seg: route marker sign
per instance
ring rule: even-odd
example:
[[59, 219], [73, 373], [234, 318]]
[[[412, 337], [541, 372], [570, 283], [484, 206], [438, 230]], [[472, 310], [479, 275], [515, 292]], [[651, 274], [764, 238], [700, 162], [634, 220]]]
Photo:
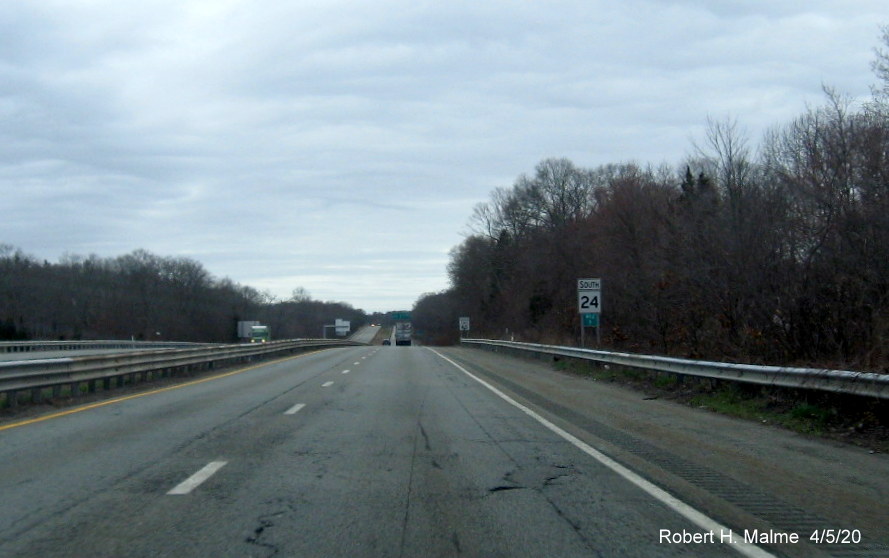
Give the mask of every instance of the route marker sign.
[[601, 279], [578, 279], [578, 309], [580, 314], [589, 314], [587, 313], [598, 314], [601, 310]]
[[601, 290], [601, 279], [597, 278], [588, 278], [586, 279], [578, 279], [577, 283], [578, 301], [578, 311], [581, 317], [580, 335], [581, 339], [581, 347], [585, 346], [585, 337], [584, 332], [586, 327], [596, 327], [597, 346], [601, 344], [600, 317], [602, 301]]
[[468, 317], [460, 317], [459, 320], [459, 330], [462, 331], [470, 331], [470, 318]]

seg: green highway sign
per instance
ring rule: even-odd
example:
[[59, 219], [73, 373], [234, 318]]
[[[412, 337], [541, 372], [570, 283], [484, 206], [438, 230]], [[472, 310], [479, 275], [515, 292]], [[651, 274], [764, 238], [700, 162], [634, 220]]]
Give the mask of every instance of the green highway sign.
[[585, 313], [581, 314], [582, 318], [582, 325], [585, 327], [599, 327], [599, 313]]

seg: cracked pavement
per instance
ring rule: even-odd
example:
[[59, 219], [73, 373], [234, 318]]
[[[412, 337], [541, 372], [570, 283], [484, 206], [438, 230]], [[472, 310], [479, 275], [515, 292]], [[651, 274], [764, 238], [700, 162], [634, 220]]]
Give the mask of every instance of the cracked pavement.
[[[418, 347], [358, 347], [331, 350], [256, 367], [247, 372], [0, 432], [0, 486], [5, 498], [0, 514], [0, 555], [22, 557], [268, 557], [561, 556], [735, 556], [725, 548], [658, 545], [658, 529], [694, 529], [687, 521], [478, 384], [431, 351]], [[208, 463], [221, 460], [227, 464], [186, 495], [170, 496], [166, 492]], [[298, 413], [284, 414], [296, 404], [305, 404]], [[326, 381], [336, 382], [336, 389], [321, 389]]]

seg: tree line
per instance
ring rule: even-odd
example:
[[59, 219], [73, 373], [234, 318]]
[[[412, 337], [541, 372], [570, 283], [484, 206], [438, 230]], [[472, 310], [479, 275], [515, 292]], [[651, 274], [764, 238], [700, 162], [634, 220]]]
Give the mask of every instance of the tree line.
[[270, 326], [273, 338], [321, 337], [324, 325], [332, 324], [336, 318], [351, 320], [353, 328], [366, 323], [367, 314], [345, 303], [316, 301], [303, 289], [295, 289], [291, 299], [282, 300], [230, 280], [214, 278], [199, 262], [189, 258], [159, 256], [143, 250], [112, 258], [65, 256], [56, 263], [38, 260], [9, 245], [0, 245], [0, 340], [57, 339], [122, 339], [206, 342], [233, 342], [237, 340], [236, 323], [242, 320], [256, 320]]
[[[470, 220], [471, 234], [449, 254], [450, 289], [423, 296], [414, 307], [414, 319], [429, 341], [454, 341], [458, 316], [471, 316], [474, 336], [514, 336], [529, 341], [572, 343], [580, 336], [575, 281], [586, 276], [603, 279], [602, 337], [605, 345], [618, 349], [697, 357], [783, 363], [793, 362], [885, 370], [889, 360], [889, 52], [878, 48], [873, 68], [880, 81], [868, 101], [858, 104], [826, 87], [824, 105], [810, 108], [792, 121], [772, 128], [754, 151], [735, 120], [709, 121], [705, 139], [679, 168], [623, 163], [584, 169], [563, 158], [541, 160], [531, 175], [521, 175], [510, 188], [495, 189], [488, 202], [478, 205]], [[889, 29], [883, 29], [882, 44], [889, 48]]]

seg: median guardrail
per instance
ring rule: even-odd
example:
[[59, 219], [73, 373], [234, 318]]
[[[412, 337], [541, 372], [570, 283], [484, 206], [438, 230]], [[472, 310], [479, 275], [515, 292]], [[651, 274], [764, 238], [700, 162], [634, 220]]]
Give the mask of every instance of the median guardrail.
[[6, 405], [13, 406], [18, 403], [20, 393], [31, 393], [31, 401], [38, 401], [44, 398], [46, 390], [51, 390], [54, 398], [66, 394], [77, 397], [86, 386], [86, 391], [93, 392], [101, 385], [105, 390], [124, 384], [191, 371], [211, 369], [227, 365], [275, 356], [282, 356], [308, 350], [341, 346], [355, 346], [364, 344], [349, 341], [337, 340], [287, 340], [264, 343], [229, 345], [203, 346], [192, 348], [134, 351], [104, 355], [23, 360], [0, 362], [0, 393], [5, 394]]
[[889, 399], [889, 375], [842, 370], [768, 366], [704, 361], [658, 356], [604, 351], [569, 347], [505, 341], [474, 339], [462, 339], [461, 344], [498, 351], [505, 351], [547, 358], [570, 358], [679, 375], [802, 389], [808, 389], [885, 399]]
[[184, 342], [116, 340], [101, 340], [97, 341], [12, 341], [0, 342], [0, 354], [19, 353], [28, 353], [50, 351], [60, 351], [94, 349], [98, 350], [129, 349], [169, 348], [201, 346], [206, 344]]

